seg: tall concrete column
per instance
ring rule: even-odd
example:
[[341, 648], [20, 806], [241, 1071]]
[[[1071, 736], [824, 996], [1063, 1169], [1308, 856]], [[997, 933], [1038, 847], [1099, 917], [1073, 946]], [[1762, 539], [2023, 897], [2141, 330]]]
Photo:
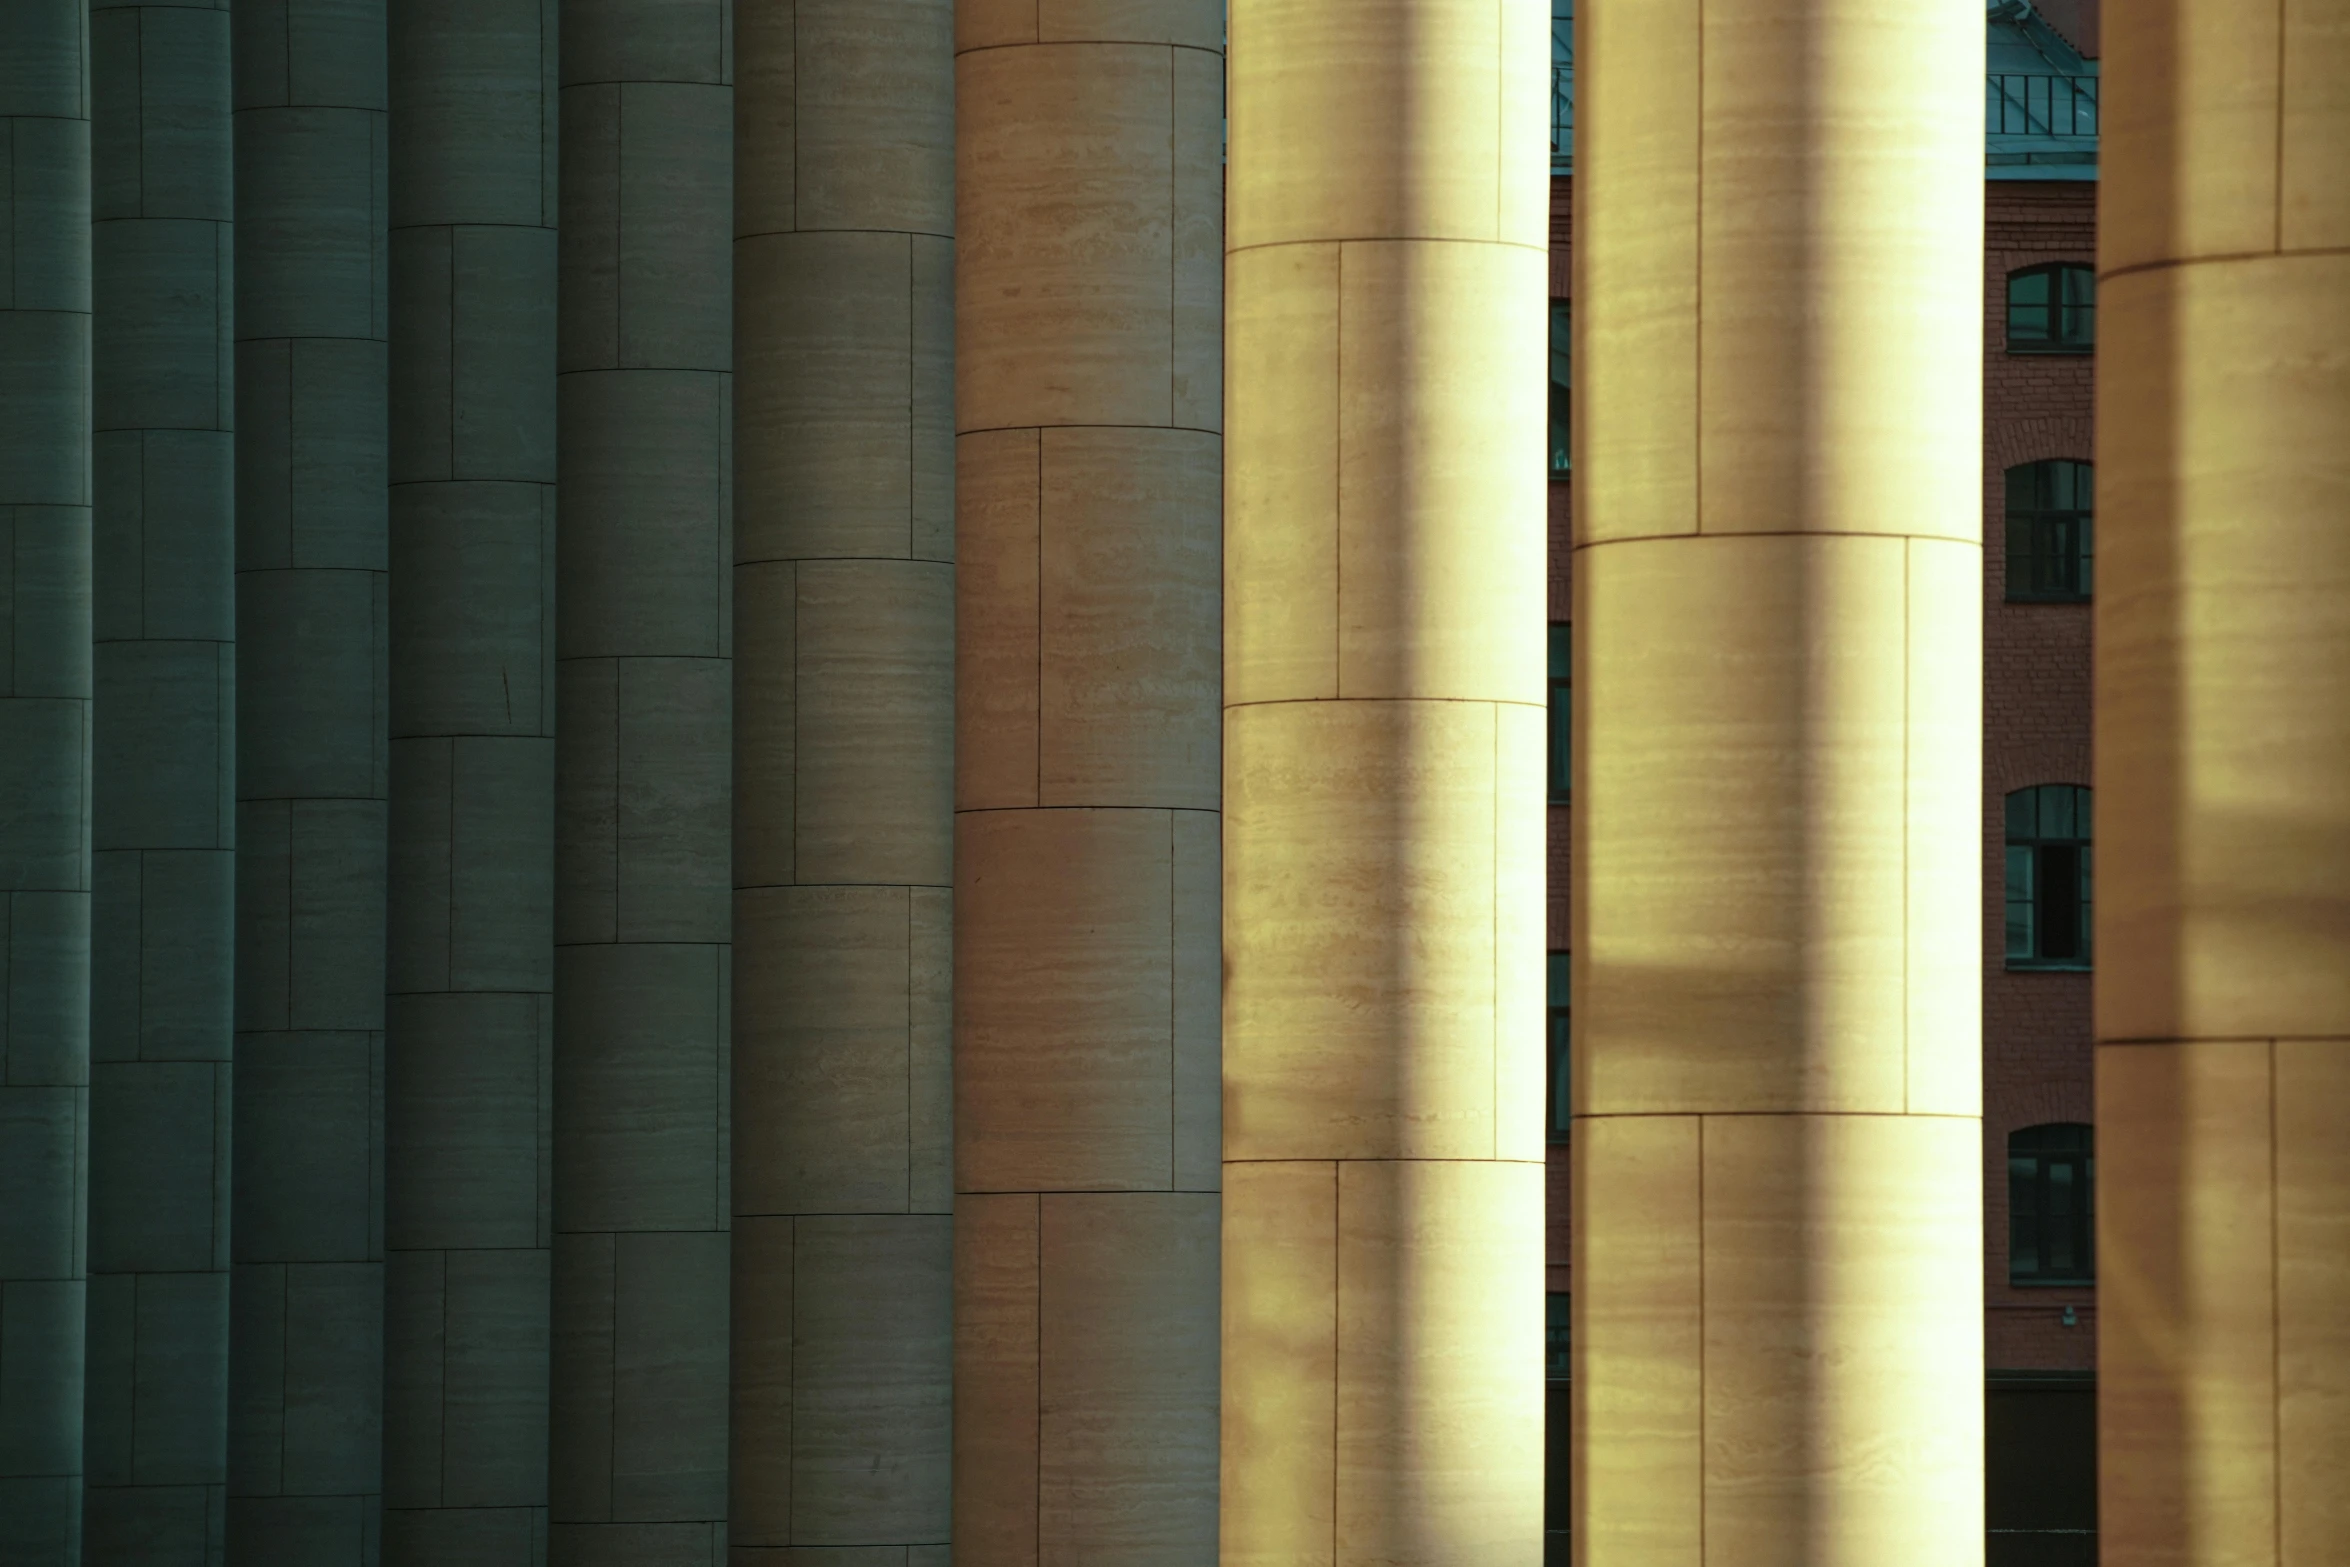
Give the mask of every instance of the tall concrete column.
[[553, 978], [556, 68], [555, 0], [391, 0], [390, 879], [387, 949], [384, 1552], [386, 1564], [537, 1563], [545, 1557], [548, 1430]]
[[962, 1567], [1089, 1561], [1204, 1567], [1216, 1560], [1219, 856], [1221, 19], [1215, 0], [1136, 6], [1073, 1], [961, 0], [957, 7], [957, 674], [955, 1018], [955, 1550]]
[[382, 1072], [386, 854], [386, 669], [385, 20], [381, 0], [285, 0], [233, 5], [236, 260], [237, 890], [228, 1555], [232, 1567], [367, 1567], [375, 1561], [379, 1515], [382, 1334]]
[[1574, 1527], [1577, 1553], [1613, 1563], [1814, 1567], [1983, 1561], [1979, 992], [1980, 623], [1979, 456], [1983, 21], [1977, 7], [1840, 0], [1594, 0], [1577, 14], [1576, 367], [1600, 393], [1576, 407], [1573, 1298]]
[[0, 704], [0, 1048], [0, 1561], [12, 1567], [79, 1567], [80, 1558], [89, 1053], [91, 648], [91, 256], [90, 113], [86, 13], [79, 0], [5, 0], [0, 14], [0, 322]]
[[758, 0], [739, 11], [734, 252], [738, 471], [736, 544], [731, 1545], [737, 1566], [835, 1558], [944, 1567], [949, 1534], [950, 1238], [948, 983], [953, 761], [952, 0]]
[[559, 425], [560, 441], [555, 1103], [549, 1556], [558, 1567], [723, 1567], [726, 1539], [728, 1228], [726, 1123], [730, 750], [732, 71], [727, 0], [571, 0], [563, 38]]
[[227, 6], [94, 3], [91, 8], [94, 139], [95, 720], [90, 1269], [85, 1562], [103, 1564], [218, 1560], [224, 1529], [229, 1318], [229, 1138], [235, 883], [232, 290], [230, 20]]
[[1532, 1567], [1541, 1560], [1543, 1209], [1544, 348], [1547, 301], [1547, 13], [1539, 1], [1382, 0], [1345, 9], [1238, 0], [1232, 14], [1226, 711], [1223, 1562]]
[[2350, 3], [2312, 0], [2251, 12], [2207, 0], [2157, 0], [2108, 10], [2100, 282], [2097, 808], [2101, 841], [2097, 949], [2101, 1525], [2104, 1560], [2126, 1567], [2323, 1562], [2350, 1558], [2350, 1141], [2350, 574], [2350, 182]]

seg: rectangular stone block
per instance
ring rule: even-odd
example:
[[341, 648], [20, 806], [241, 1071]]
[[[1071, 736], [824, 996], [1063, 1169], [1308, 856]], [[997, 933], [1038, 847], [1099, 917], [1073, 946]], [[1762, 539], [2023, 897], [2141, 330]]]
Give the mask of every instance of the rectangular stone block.
[[1301, 1433], [1335, 1432], [1338, 1167], [1330, 1161], [1245, 1161], [1228, 1166], [1223, 1181], [1221, 1296], [1221, 1554], [1234, 1567], [1335, 1567], [1336, 1451], [1330, 1440], [1300, 1440]]
[[553, 1187], [560, 1194], [556, 1222], [564, 1231], [721, 1229], [721, 1126], [728, 1090], [721, 1051], [721, 970], [711, 945], [663, 944], [569, 947], [558, 953], [558, 1024]]
[[20, 1280], [78, 1280], [84, 1268], [83, 1208], [87, 1167], [88, 1089], [79, 1086], [7, 1084], [0, 1091], [0, 1205], [0, 1255], [9, 1258], [9, 1274]]
[[390, 634], [399, 664], [390, 721], [390, 735], [537, 736], [551, 732], [555, 603], [553, 497], [544, 486], [503, 483], [401, 485], [394, 489], [391, 561], [402, 590], [393, 596]]
[[[382, 572], [387, 561], [387, 348], [382, 340], [305, 338], [289, 342], [240, 340], [236, 354], [236, 558], [239, 572], [308, 568]], [[366, 622], [337, 618], [325, 626], [346, 637], [357, 635]]]
[[[953, 1537], [963, 1552], [985, 1559], [1033, 1563], [1040, 1560], [1041, 1301], [1040, 1200], [1035, 1193], [973, 1194], [957, 1194], [954, 1219], [954, 1472]], [[738, 1524], [733, 1539], [749, 1538]]]
[[724, 50], [726, 13], [719, 0], [575, 0], [567, 11], [562, 65], [564, 84], [648, 81], [723, 84], [728, 75]]
[[382, 693], [386, 657], [383, 638], [385, 582], [379, 571], [338, 569], [246, 571], [238, 577], [240, 705], [248, 720], [239, 728], [238, 793], [242, 799], [321, 797], [342, 800], [381, 797], [385, 789]]
[[94, 333], [92, 422], [99, 431], [159, 427], [189, 430], [226, 430], [231, 417], [230, 349], [222, 326], [233, 274], [225, 224], [214, 221], [149, 216], [133, 221], [104, 222], [94, 226], [93, 287], [108, 306]]
[[92, 1138], [89, 1150], [89, 1256], [93, 1272], [189, 1275], [227, 1267], [229, 1072], [226, 1062], [127, 1061], [96, 1065], [91, 1086]]
[[55, 505], [0, 505], [0, 542], [7, 544], [6, 592], [0, 595], [0, 674], [14, 698], [87, 699], [92, 689], [92, 648], [88, 630], [92, 613], [91, 513], [78, 503]]
[[726, 452], [722, 371], [633, 369], [565, 374], [560, 389], [565, 440], [561, 453], [560, 646], [564, 659], [598, 656], [720, 657], [719, 592], [730, 567], [723, 491], [716, 479]]
[[[659, 943], [729, 941], [732, 695], [731, 662], [720, 658], [630, 658], [619, 663], [616, 698], [616, 805], [612, 852], [615, 860], [616, 940]], [[910, 837], [923, 837], [906, 822], [898, 830]]]
[[955, 578], [955, 808], [963, 811], [1037, 805], [1040, 773], [1041, 433], [1031, 428], [972, 432], [958, 437], [956, 447], [958, 565]]
[[729, 1235], [721, 1229], [624, 1234], [615, 1237], [612, 1312], [613, 1443], [611, 1450], [612, 1511], [621, 1519], [686, 1522], [713, 1518], [725, 1511], [728, 1475], [727, 1410], [729, 1394]]
[[728, 1530], [731, 1548], [788, 1545], [792, 1539], [794, 1396], [791, 1358], [795, 1339], [794, 1218], [738, 1215], [733, 1220], [730, 1260], [730, 1450]]
[[[260, 109], [242, 122], [235, 143], [239, 271], [236, 278], [235, 317], [239, 342], [276, 338], [370, 339], [381, 335], [384, 201], [382, 116], [331, 106], [333, 100], [296, 96], [291, 106]], [[362, 22], [354, 7], [346, 22]]]
[[93, 840], [97, 849], [227, 849], [235, 780], [234, 648], [222, 642], [145, 640], [97, 644], [95, 674], [100, 695], [93, 712]]
[[0, 1011], [0, 1082], [12, 1086], [82, 1085], [88, 1081], [90, 896], [80, 892], [13, 891], [0, 898], [0, 931], [9, 964], [9, 983]]
[[380, 1248], [382, 1041], [379, 1034], [352, 1033], [246, 1033], [237, 1042], [233, 1177], [236, 1226], [232, 1241], [238, 1261], [302, 1263], [355, 1262], [378, 1254]]
[[[227, 428], [125, 431], [96, 436], [95, 576], [107, 587], [94, 613], [97, 639], [144, 637], [234, 641], [234, 500], [235, 436]], [[221, 382], [227, 386], [231, 369], [222, 365]], [[225, 427], [230, 412], [224, 402], [221, 422]]]
[[552, 1117], [547, 1085], [551, 1006], [544, 996], [504, 993], [393, 996], [386, 1035], [387, 1243], [397, 1249], [444, 1247], [529, 1248], [543, 1245], [547, 1139]]

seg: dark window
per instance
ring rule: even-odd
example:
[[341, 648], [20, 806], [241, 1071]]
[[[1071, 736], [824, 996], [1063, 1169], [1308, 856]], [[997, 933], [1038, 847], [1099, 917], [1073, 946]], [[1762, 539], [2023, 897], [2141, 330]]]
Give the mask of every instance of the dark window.
[[1568, 801], [1571, 789], [1571, 625], [1555, 623], [1549, 626], [1548, 743], [1548, 797], [1554, 804]]
[[1566, 1293], [1553, 1292], [1546, 1295], [1546, 1344], [1545, 1375], [1547, 1380], [1562, 1381], [1570, 1377], [1571, 1296]]
[[2084, 1373], [1992, 1371], [1986, 1398], [1986, 1567], [2098, 1567], [2096, 1390], [2092, 1379]]
[[1551, 1141], [1565, 1141], [1570, 1131], [1571, 1089], [1569, 1074], [1570, 1012], [1570, 955], [1561, 951], [1548, 954], [1547, 1013], [1548, 1041], [1548, 1136]]
[[2010, 467], [2005, 474], [2006, 531], [2006, 598], [2018, 602], [2085, 602], [2091, 597], [2093, 582], [2093, 465], [2078, 460], [2053, 459]]
[[1570, 302], [1554, 298], [1550, 303], [1549, 352], [1549, 404], [1548, 469], [1553, 478], [1565, 478], [1571, 468], [1570, 422], [1571, 354]]
[[2009, 1136], [2010, 1278], [2012, 1284], [2089, 1284], [2094, 1280], [2093, 1217], [2093, 1127], [2064, 1122], [2020, 1129]]
[[2008, 968], [2087, 969], [2091, 964], [2092, 864], [2091, 789], [2075, 785], [2051, 784], [2015, 791], [2005, 798], [2005, 953]]
[[2094, 346], [2094, 272], [2089, 266], [2077, 263], [2052, 263], [2012, 272], [2007, 279], [2007, 347], [2009, 352], [2086, 353]]

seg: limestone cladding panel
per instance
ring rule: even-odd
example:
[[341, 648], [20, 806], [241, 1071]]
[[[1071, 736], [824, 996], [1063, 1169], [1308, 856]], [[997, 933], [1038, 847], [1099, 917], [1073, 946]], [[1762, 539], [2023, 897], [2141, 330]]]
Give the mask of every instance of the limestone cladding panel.
[[2114, 16], [2100, 274], [2099, 477], [2102, 543], [2097, 598], [2098, 1046], [2101, 1506], [2107, 1553], [2165, 1565], [2196, 1559], [2326, 1560], [2350, 1550], [2350, 1509], [2329, 1473], [2350, 1432], [2349, 1170], [2338, 1129], [2350, 1095], [2350, 561], [2350, 466], [2338, 433], [2350, 415], [2350, 212], [2339, 175], [2350, 151], [2350, 5], [2311, 0], [2251, 19], [2197, 0], [2168, 0]]
[[91, 7], [93, 250], [94, 601], [93, 882], [89, 1396], [85, 1399], [85, 1561], [129, 1564], [158, 1551], [217, 1560], [224, 1545], [229, 1324], [229, 1140], [235, 913], [233, 406], [230, 19], [226, 6], [99, 5]]
[[[1575, 374], [1609, 395], [1582, 401], [1575, 458], [1574, 951], [1574, 1533], [1591, 1548], [1662, 1563], [1979, 1562], [1982, 1536], [1980, 468], [1980, 21], [1954, 8], [1896, 19], [1858, 1], [1598, 2], [1578, 17]], [[1880, 118], [1886, 100], [1910, 106], [1898, 129]]]
[[944, 1561], [949, 1535], [951, 1235], [949, 1002], [953, 733], [953, 69], [951, 0], [761, 0], [741, 6], [735, 24], [733, 239], [734, 469], [733, 857], [732, 1242], [731, 1502], [726, 1541], [735, 1562]]
[[59, 1564], [79, 1561], [82, 1537], [86, 1235], [91, 1095], [92, 751], [92, 190], [90, 50], [86, 10], [67, 0], [23, 0], [7, 11], [7, 68], [0, 76], [0, 246], [0, 562], [0, 806], [0, 974], [0, 1385], [0, 1558]]
[[235, 227], [236, 971], [226, 1547], [228, 1562], [364, 1567], [376, 1561], [381, 1484], [383, 1072], [387, 747], [386, 23], [383, 4], [284, 0], [230, 8]]
[[1221, 34], [1213, 3], [964, 0], [956, 6], [956, 668], [954, 1036], [956, 1555], [979, 1566], [1112, 1558], [1205, 1565], [1216, 1558], [1217, 994], [1221, 441]]
[[1524, 1563], [1541, 1558], [1538, 1311], [1543, 1262], [1542, 1060], [1544, 623], [1543, 324], [1548, 285], [1543, 8], [1524, 1], [1388, 0], [1347, 11], [1255, 0], [1232, 12], [1230, 189], [1225, 711], [1223, 1542], [1228, 1563]]
[[390, 867], [387, 947], [384, 1556], [387, 1563], [544, 1561], [547, 1535], [555, 826], [556, 136], [554, 0], [394, 0], [390, 8]]

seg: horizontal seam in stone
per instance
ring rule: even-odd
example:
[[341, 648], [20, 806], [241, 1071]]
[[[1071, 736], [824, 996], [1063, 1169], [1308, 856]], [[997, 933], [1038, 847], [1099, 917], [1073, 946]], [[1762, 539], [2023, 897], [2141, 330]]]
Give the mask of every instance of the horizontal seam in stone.
[[1034, 39], [959, 48], [954, 52], [956, 60], [972, 54], [1022, 48], [1081, 46], [1100, 46], [1181, 49], [1223, 59], [1226, 53], [1222, 48], [1163, 40], [1093, 39]]
[[2264, 1046], [2277, 1043], [2350, 1043], [2350, 1035], [2342, 1034], [2295, 1035], [2289, 1034], [2261, 1035], [2226, 1034], [2224, 1035], [2110, 1038], [2097, 1038], [2093, 1043], [2098, 1047], [2149, 1047], [2234, 1044]]
[[1497, 239], [1481, 239], [1451, 236], [1411, 236], [1351, 235], [1263, 242], [1246, 245], [1226, 247], [1224, 254], [1228, 256], [1266, 249], [1357, 244], [1453, 244], [1485, 246], [1527, 251], [1548, 257], [1551, 253], [1550, 247]]
[[1206, 435], [1221, 438], [1223, 433], [1222, 429], [1171, 424], [1149, 424], [1090, 422], [1061, 423], [957, 428], [954, 433], [959, 438], [970, 434], [1041, 432], [1051, 430], [1085, 430], [1098, 429], [1139, 430]]
[[1072, 803], [955, 807], [955, 815], [1015, 812], [1058, 811], [1179, 811], [1217, 817], [1223, 813], [1220, 806], [1115, 805], [1076, 802]]
[[1254, 706], [1287, 705], [1387, 703], [1426, 703], [1515, 707], [1547, 712], [1549, 703], [1507, 698], [1424, 696], [1332, 696], [1276, 698], [1227, 703], [1223, 710], [1227, 713]]
[[754, 239], [790, 237], [803, 234], [865, 234], [896, 238], [911, 236], [931, 238], [950, 241], [956, 236], [936, 231], [862, 227], [841, 227], [837, 228], [805, 226], [786, 229], [735, 232], [732, 238], [735, 243]]
[[2293, 258], [2350, 255], [2350, 246], [2336, 245], [2224, 253], [2205, 256], [2181, 257], [2135, 263], [2097, 274], [2099, 283], [2139, 273], [2173, 270], [2205, 265], [2234, 262], [2289, 259]]
[[1891, 542], [1931, 542], [1956, 544], [1982, 550], [1985, 546], [1980, 538], [1964, 538], [1947, 535], [1868, 530], [1787, 529], [1727, 529], [1715, 532], [1704, 532], [1694, 528], [1688, 531], [1578, 541], [1571, 546], [1575, 552], [1618, 544], [1692, 540], [1730, 540], [1752, 538], [1846, 538], [1879, 539]]
[[1674, 1110], [1574, 1113], [1570, 1121], [1593, 1121], [1619, 1119], [1638, 1119], [1830, 1117], [1899, 1120], [1927, 1119], [1981, 1122], [1984, 1118], [1980, 1113], [1806, 1109], [1756, 1110], [1692, 1109]]

